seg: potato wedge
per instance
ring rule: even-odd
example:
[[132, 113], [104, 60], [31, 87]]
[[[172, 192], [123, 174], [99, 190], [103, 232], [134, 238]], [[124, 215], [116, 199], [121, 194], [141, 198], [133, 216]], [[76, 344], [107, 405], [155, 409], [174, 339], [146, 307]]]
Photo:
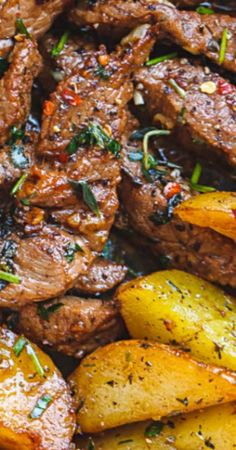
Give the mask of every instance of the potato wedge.
[[74, 431], [75, 419], [72, 406], [72, 399], [67, 385], [49, 357], [42, 352], [37, 346], [26, 343], [23, 337], [19, 338], [10, 331], [2, 328], [0, 333], [0, 450], [68, 450]]
[[166, 270], [133, 280], [121, 286], [116, 293], [116, 298], [120, 304], [122, 314], [131, 337], [137, 339], [142, 339], [146, 338], [167, 344], [174, 344], [189, 351], [195, 359], [222, 366], [236, 371], [236, 300], [222, 290], [207, 282], [193, 275], [177, 270]]
[[151, 418], [159, 419], [164, 416], [176, 413], [186, 412], [219, 403], [229, 402], [236, 399], [236, 373], [212, 366], [208, 366], [190, 359], [188, 355], [167, 346], [145, 341], [134, 340], [117, 342], [98, 349], [83, 360], [81, 364], [70, 377], [78, 409], [77, 420], [83, 432], [94, 433], [121, 425]]
[[87, 450], [92, 438], [96, 450], [180, 450], [201, 450], [211, 448], [217, 450], [234, 450], [236, 443], [235, 435], [236, 423], [236, 403], [229, 403], [224, 405], [207, 408], [205, 410], [197, 411], [191, 413], [164, 419], [158, 422], [152, 421], [138, 423], [127, 425], [101, 433], [92, 437], [78, 438], [77, 445], [79, 450]]
[[211, 193], [207, 193], [192, 197], [179, 205], [175, 209], [175, 214], [184, 221], [203, 227], [208, 227], [232, 239], [236, 240], [236, 192], [213, 192]]

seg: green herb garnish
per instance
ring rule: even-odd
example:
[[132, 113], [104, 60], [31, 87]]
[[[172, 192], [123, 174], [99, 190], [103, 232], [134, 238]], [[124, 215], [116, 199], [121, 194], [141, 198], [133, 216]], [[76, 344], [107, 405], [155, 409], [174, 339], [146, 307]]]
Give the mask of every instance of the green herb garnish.
[[202, 15], [211, 15], [215, 13], [216, 12], [212, 9], [208, 7], [204, 6], [200, 6], [196, 9], [196, 13], [197, 12]]
[[107, 80], [109, 79], [111, 75], [112, 75], [110, 71], [107, 70], [104, 66], [100, 65], [99, 65], [97, 69], [95, 71], [95, 76], [97, 76], [101, 78], [101, 79], [106, 81]]
[[24, 24], [23, 20], [21, 18], [17, 18], [16, 21], [16, 26], [17, 32], [21, 34], [26, 36], [27, 38], [31, 39], [31, 37], [25, 25]]
[[121, 149], [121, 145], [115, 140], [108, 136], [106, 132], [101, 128], [101, 126], [95, 123], [90, 123], [81, 133], [79, 137], [79, 143], [83, 145], [86, 144], [90, 145], [90, 146], [94, 145], [98, 145], [99, 148], [105, 149], [109, 151], [116, 156], [118, 156]]
[[10, 192], [12, 194], [10, 195], [15, 195], [17, 193], [24, 183], [28, 176], [28, 174], [23, 174], [16, 183], [13, 187]]
[[37, 305], [37, 313], [43, 320], [48, 321], [49, 321], [50, 315], [55, 312], [63, 306], [63, 303], [57, 303], [52, 305], [48, 307], [45, 307], [44, 304], [40, 303], [38, 304]]
[[99, 209], [97, 201], [87, 181], [82, 181], [78, 182], [71, 180], [70, 182], [73, 187], [76, 191], [77, 192], [82, 190], [82, 193], [83, 199], [87, 206], [99, 217], [101, 216], [101, 213]]
[[171, 53], [157, 57], [146, 62], [145, 66], [150, 66], [158, 64], [167, 60], [173, 59], [178, 56], [177, 52], [173, 52]]
[[83, 250], [81, 246], [79, 244], [75, 243], [74, 245], [71, 243], [70, 242], [66, 248], [65, 253], [65, 257], [68, 263], [71, 263], [73, 260], [76, 252], [83, 252]]
[[18, 338], [18, 339], [14, 345], [13, 350], [16, 356], [19, 357], [24, 348], [26, 348], [27, 353], [30, 357], [35, 367], [38, 374], [44, 378], [45, 374], [44, 370], [41, 365], [35, 351], [34, 350], [32, 346], [28, 340], [22, 336]]
[[51, 52], [51, 56], [54, 57], [58, 56], [63, 50], [68, 40], [69, 34], [69, 32], [65, 32], [61, 37], [57, 43], [52, 49]]
[[213, 187], [203, 185], [199, 184], [199, 182], [202, 172], [202, 167], [200, 163], [197, 163], [194, 168], [190, 181], [191, 188], [198, 192], [205, 193], [210, 192], [214, 192], [216, 189]]
[[145, 437], [153, 438], [154, 437], [158, 436], [160, 434], [164, 427], [164, 423], [160, 421], [155, 421], [149, 425], [145, 430], [145, 434], [144, 432]]
[[175, 80], [171, 78], [171, 79], [168, 80], [168, 84], [178, 93], [181, 98], [185, 98], [186, 96], [186, 91], [179, 86]]
[[36, 419], [40, 418], [43, 413], [47, 408], [52, 401], [52, 397], [48, 394], [45, 395], [39, 399], [36, 405], [32, 411], [29, 416], [30, 416], [31, 419]]
[[19, 357], [21, 353], [27, 344], [28, 341], [27, 340], [24, 336], [20, 336], [15, 343], [13, 347], [14, 355], [15, 353], [16, 357]]
[[6, 281], [10, 283], [16, 284], [20, 284], [21, 283], [21, 279], [18, 276], [11, 273], [2, 271], [0, 269], [0, 280], [2, 280]]
[[149, 141], [150, 138], [155, 136], [158, 137], [162, 136], [166, 136], [170, 135], [170, 131], [166, 130], [159, 130], [155, 129], [157, 130], [148, 131], [144, 136], [143, 141], [143, 164], [145, 169], [148, 170], [149, 170], [152, 164], [150, 161], [150, 156], [151, 156], [148, 151], [148, 147]]
[[222, 35], [220, 47], [219, 59], [219, 63], [220, 65], [224, 63], [227, 47], [229, 37], [229, 33], [227, 28], [225, 28]]
[[45, 372], [39, 360], [35, 351], [30, 343], [28, 342], [26, 346], [27, 353], [31, 359], [34, 365], [37, 372], [41, 377], [45, 377]]
[[79, 144], [79, 136], [77, 135], [75, 135], [71, 140], [67, 147], [65, 148], [67, 149], [65, 149], [68, 154], [71, 155], [77, 152]]
[[120, 441], [119, 440], [118, 445], [123, 445], [124, 444], [133, 442], [133, 439], [128, 439]]
[[8, 141], [7, 140], [7, 144], [11, 146], [11, 145], [15, 144], [18, 140], [22, 140], [23, 139], [25, 135], [25, 131], [24, 128], [17, 128], [14, 124], [10, 129], [10, 137]]
[[95, 450], [95, 445], [93, 440], [92, 437], [89, 437], [88, 439], [88, 443], [87, 450]]

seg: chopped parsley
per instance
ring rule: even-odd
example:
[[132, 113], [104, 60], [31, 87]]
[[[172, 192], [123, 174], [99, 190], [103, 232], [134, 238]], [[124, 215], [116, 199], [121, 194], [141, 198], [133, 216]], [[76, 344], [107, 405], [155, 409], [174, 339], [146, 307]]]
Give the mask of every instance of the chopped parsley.
[[105, 67], [100, 64], [99, 65], [95, 72], [95, 76], [97, 76], [103, 80], [105, 80], [105, 81], [109, 79], [112, 74], [112, 73], [105, 68]]
[[70, 182], [76, 192], [80, 192], [82, 189], [82, 193], [83, 199], [86, 205], [99, 217], [101, 216], [101, 213], [99, 209], [97, 201], [87, 181], [81, 181], [79, 182], [71, 180]]
[[65, 32], [61, 37], [57, 43], [52, 49], [51, 52], [51, 56], [54, 57], [58, 56], [63, 50], [68, 40], [69, 34], [69, 32]]
[[178, 56], [177, 52], [173, 52], [171, 53], [157, 57], [146, 62], [145, 66], [150, 66], [158, 64], [167, 60], [173, 59]]
[[52, 401], [52, 397], [48, 394], [46, 394], [39, 399], [36, 405], [30, 414], [31, 415], [29, 415], [31, 419], [37, 419], [41, 417], [44, 411], [45, 411]]
[[229, 33], [227, 28], [225, 28], [222, 34], [221, 42], [220, 47], [219, 59], [219, 63], [220, 65], [224, 63], [226, 53], [227, 49], [228, 41], [229, 37]]
[[87, 145], [91, 146], [96, 145], [101, 148], [109, 151], [118, 157], [121, 149], [121, 145], [115, 140], [108, 136], [108, 135], [101, 127], [101, 126], [95, 123], [91, 123], [83, 130], [82, 130], [80, 134], [76, 134], [71, 140], [66, 149], [66, 152], [71, 155], [77, 152], [79, 145]]
[[160, 434], [164, 427], [164, 423], [160, 421], [153, 421], [145, 430], [145, 434], [144, 432], [145, 437], [152, 438], [158, 436]]
[[66, 248], [65, 253], [65, 257], [68, 263], [71, 263], [74, 259], [75, 253], [78, 252], [83, 252], [83, 250], [81, 246], [79, 244], [75, 243], [74, 245], [71, 243], [70, 242]]
[[79, 137], [80, 136], [77, 135], [73, 136], [73, 137], [70, 142], [66, 148], [66, 152], [70, 155], [71, 155], [77, 152], [80, 141], [79, 143]]
[[48, 321], [49, 321], [50, 315], [55, 312], [63, 306], [63, 303], [57, 303], [47, 307], [42, 303], [38, 303], [37, 306], [37, 313], [43, 320]]
[[120, 441], [119, 440], [118, 445], [123, 445], [124, 444], [133, 442], [133, 439], [128, 439]]
[[79, 138], [79, 143], [83, 145], [88, 144], [89, 146], [96, 145], [101, 148], [109, 151], [116, 156], [118, 156], [121, 149], [121, 145], [115, 140], [110, 137], [102, 128], [101, 126], [95, 123], [91, 123], [80, 133]]
[[11, 145], [15, 144], [18, 140], [22, 140], [25, 136], [25, 131], [24, 127], [20, 128], [18, 128], [14, 125], [13, 125], [10, 130], [10, 137], [7, 143], [7, 144], [11, 146]]
[[21, 34], [26, 36], [27, 38], [31, 39], [31, 37], [25, 25], [24, 24], [23, 20], [21, 18], [17, 18], [16, 21], [16, 28], [17, 32]]
[[215, 11], [211, 8], [204, 6], [200, 6], [196, 9], [196, 13], [197, 12], [202, 15], [211, 15], [215, 13]]

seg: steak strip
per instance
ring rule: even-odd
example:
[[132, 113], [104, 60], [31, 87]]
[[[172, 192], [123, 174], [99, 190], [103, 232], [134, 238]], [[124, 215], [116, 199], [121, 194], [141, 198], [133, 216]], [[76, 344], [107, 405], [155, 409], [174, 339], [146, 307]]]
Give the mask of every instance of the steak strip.
[[140, 88], [145, 103], [145, 107], [150, 119], [156, 124], [161, 122], [163, 126], [169, 128], [176, 135], [178, 140], [186, 149], [195, 151], [204, 157], [215, 156], [232, 166], [236, 165], [236, 88], [217, 74], [212, 72], [207, 68], [192, 64], [184, 59], [175, 59], [177, 60], [166, 61], [157, 65], [141, 69], [135, 74], [136, 85]]
[[[195, 274], [210, 281], [235, 288], [236, 284], [236, 243], [210, 229], [191, 225], [178, 219], [174, 214], [174, 205], [196, 194], [191, 188], [189, 182], [181, 176], [179, 169], [172, 169], [162, 165], [155, 168], [165, 172], [163, 176], [151, 168], [148, 175], [157, 178], [148, 181], [142, 170], [141, 162], [130, 161], [129, 155], [142, 148], [142, 141], [127, 141], [123, 145], [124, 151], [122, 157], [123, 168], [125, 172], [120, 189], [121, 204], [125, 209], [130, 226], [141, 235], [134, 238], [139, 246], [144, 246], [155, 255], [159, 262], [164, 260], [169, 267], [181, 269]], [[137, 128], [137, 122], [133, 121], [129, 125]], [[156, 156], [156, 153], [150, 150], [151, 155]]]
[[[76, 7], [71, 9], [70, 19], [79, 25], [87, 25], [99, 27], [102, 32], [110, 33], [115, 27], [116, 33], [119, 29], [121, 35], [139, 24], [148, 23], [156, 23], [156, 31], [158, 40], [164, 41], [168, 40], [182, 47], [193, 55], [203, 55], [213, 62], [222, 65], [225, 69], [236, 72], [236, 18], [222, 14], [204, 15], [191, 11], [178, 11], [174, 6], [166, 5], [162, 1], [148, 0], [141, 0], [137, 1], [131, 0], [99, 0], [94, 4], [85, 0]], [[225, 33], [227, 33], [227, 44], [222, 58], [220, 57], [222, 40]]]

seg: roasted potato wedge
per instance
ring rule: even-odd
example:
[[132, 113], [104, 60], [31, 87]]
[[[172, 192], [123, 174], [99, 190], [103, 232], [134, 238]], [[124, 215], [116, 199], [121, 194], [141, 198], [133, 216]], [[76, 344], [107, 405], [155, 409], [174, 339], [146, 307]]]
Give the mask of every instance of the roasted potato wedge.
[[132, 338], [139, 339], [145, 338], [158, 341], [167, 344], [174, 344], [191, 352], [194, 358], [210, 363], [226, 367], [236, 371], [236, 300], [222, 290], [195, 276], [178, 270], [166, 270], [133, 280], [121, 286], [116, 293], [116, 297], [120, 304], [122, 315]]
[[236, 408], [236, 403], [230, 403], [224, 405], [211, 407], [203, 410], [158, 421], [141, 422], [124, 426], [104, 432], [92, 437], [78, 438], [77, 445], [80, 450], [88, 450], [91, 439], [94, 444], [96, 450], [180, 450], [202, 450], [208, 448], [218, 450], [231, 450], [235, 449]]
[[151, 418], [159, 419], [170, 414], [186, 412], [216, 404], [236, 400], [236, 373], [214, 366], [208, 366], [203, 363], [199, 363], [191, 359], [188, 355], [167, 346], [145, 341], [134, 340], [117, 342], [98, 349], [83, 360], [81, 364], [70, 377], [78, 409], [77, 420], [83, 432], [94, 433], [121, 425]]
[[19, 338], [9, 330], [0, 328], [0, 450], [68, 450], [73, 435], [75, 422], [72, 399], [67, 385], [49, 357], [42, 352], [38, 347], [29, 343], [23, 337]]
[[211, 193], [207, 193], [190, 198], [179, 205], [175, 209], [175, 214], [184, 221], [203, 227], [208, 227], [232, 239], [236, 240], [236, 192], [213, 192]]

